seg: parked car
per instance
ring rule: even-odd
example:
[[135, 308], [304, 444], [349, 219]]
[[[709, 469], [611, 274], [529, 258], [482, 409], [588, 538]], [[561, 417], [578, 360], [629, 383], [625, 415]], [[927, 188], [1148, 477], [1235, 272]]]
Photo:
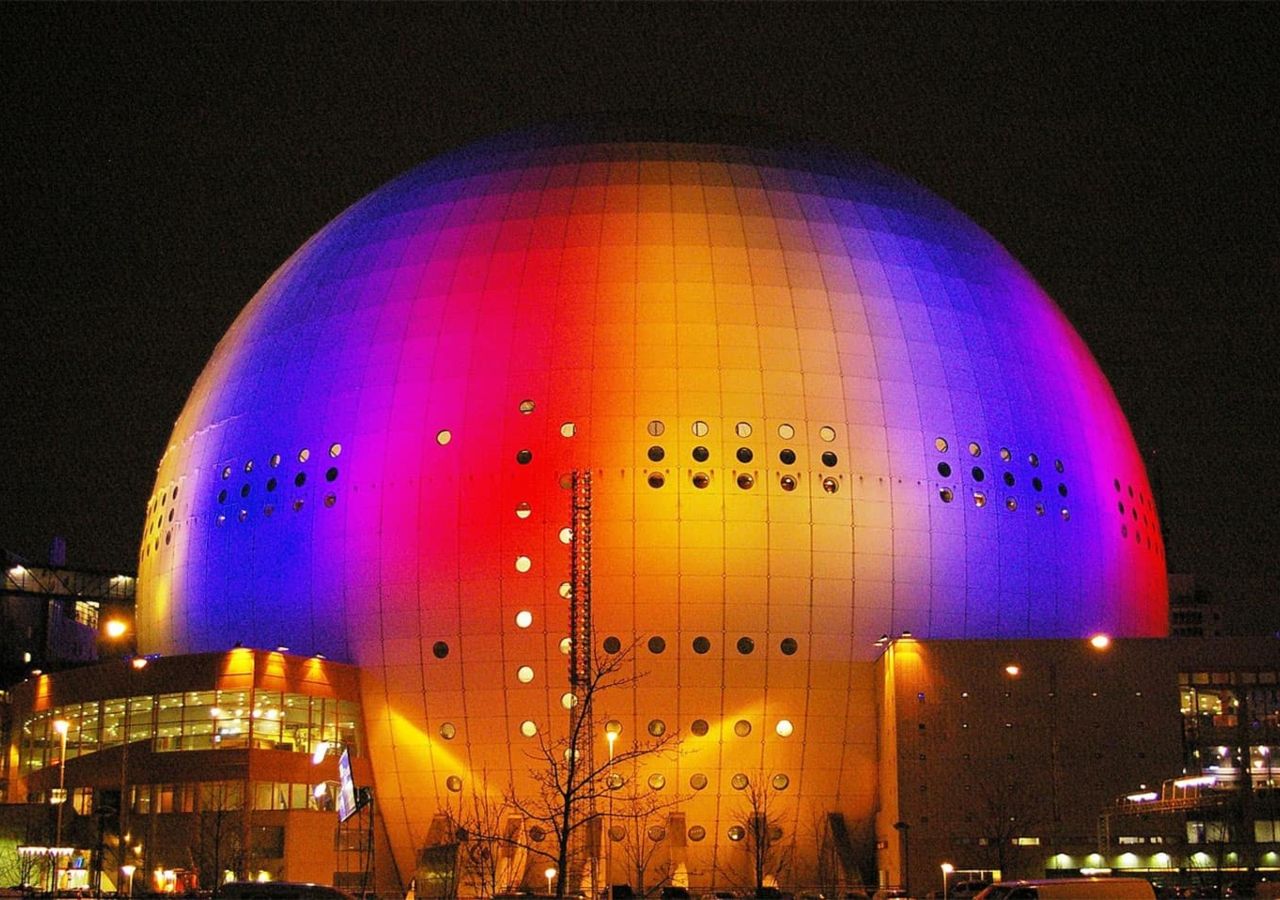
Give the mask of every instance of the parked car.
[[1146, 879], [1117, 877], [1113, 878], [1070, 878], [1016, 881], [993, 884], [976, 896], [975, 900], [1155, 900], [1155, 891]]

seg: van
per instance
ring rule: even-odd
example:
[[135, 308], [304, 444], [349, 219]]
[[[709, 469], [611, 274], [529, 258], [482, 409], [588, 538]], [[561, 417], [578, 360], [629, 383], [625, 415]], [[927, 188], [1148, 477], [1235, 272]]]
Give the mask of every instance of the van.
[[226, 883], [218, 888], [217, 893], [219, 900], [353, 900], [350, 894], [330, 886], [311, 883], [293, 882], [255, 882], [250, 881]]
[[974, 900], [1155, 900], [1154, 890], [1149, 882], [1140, 878], [1064, 878], [1060, 879], [1030, 880], [997, 883], [987, 887]]

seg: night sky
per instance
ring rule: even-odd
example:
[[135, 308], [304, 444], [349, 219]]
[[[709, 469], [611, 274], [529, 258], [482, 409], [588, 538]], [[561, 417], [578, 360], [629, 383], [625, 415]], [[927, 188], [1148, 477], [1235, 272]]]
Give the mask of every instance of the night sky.
[[9, 5], [0, 8], [3, 348], [0, 379], [7, 414], [0, 435], [0, 546], [41, 563], [53, 534], [68, 538], [70, 564], [131, 572], [154, 468], [185, 397], [220, 336], [260, 285], [306, 238], [349, 205], [399, 172], [450, 148], [500, 130], [587, 113], [668, 110], [744, 117], [871, 156], [926, 185], [983, 225], [1032, 272], [1080, 331], [1119, 395], [1158, 491], [1171, 571], [1194, 573], [1257, 627], [1280, 627], [1280, 454], [1276, 450], [1280, 332], [1280, 152], [1280, 13], [1268, 5], [928, 6], [671, 5], [574, 7], [463, 5]]

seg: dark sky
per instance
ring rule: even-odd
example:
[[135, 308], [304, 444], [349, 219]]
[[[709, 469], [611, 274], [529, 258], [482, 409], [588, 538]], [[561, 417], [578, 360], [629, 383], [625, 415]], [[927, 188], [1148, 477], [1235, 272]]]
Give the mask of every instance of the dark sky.
[[1225, 594], [1255, 597], [1255, 616], [1279, 620], [1280, 453], [1276, 453], [1280, 174], [1280, 15], [1269, 5], [648, 5], [644, 6], [344, 5], [4, 5], [0, 10], [3, 348], [0, 379], [7, 414], [0, 435], [0, 545], [40, 562], [54, 533], [68, 537], [71, 564], [130, 570], [156, 461], [184, 399], [217, 340], [260, 284], [307, 237], [352, 202], [398, 173], [448, 148], [496, 131], [591, 112], [669, 109], [743, 116], [866, 153], [923, 183], [978, 221], [1030, 269], [1081, 332], [1117, 391], [1158, 487], [1172, 570], [1193, 572]]

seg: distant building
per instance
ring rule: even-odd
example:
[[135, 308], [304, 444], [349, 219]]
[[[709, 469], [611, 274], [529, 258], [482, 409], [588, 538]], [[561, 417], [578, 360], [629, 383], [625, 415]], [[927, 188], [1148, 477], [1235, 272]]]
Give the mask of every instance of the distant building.
[[55, 542], [55, 564], [37, 566], [6, 550], [0, 594], [0, 687], [13, 685], [35, 672], [49, 672], [90, 664], [101, 659], [131, 655], [134, 651], [134, 611], [136, 578], [132, 573], [106, 572], [65, 566], [65, 553], [59, 553]]
[[1219, 637], [1229, 633], [1222, 604], [1212, 592], [1198, 584], [1195, 575], [1170, 573], [1169, 578], [1169, 635], [1175, 637]]
[[1212, 882], [1223, 869], [1227, 881], [1280, 873], [1280, 684], [1280, 642], [1272, 638], [1170, 639], [1119, 639], [1095, 648], [1089, 641], [892, 641], [877, 664], [880, 798], [876, 826], [881, 868], [896, 869], [907, 858], [913, 885], [933, 886], [943, 861], [961, 869], [997, 869], [1007, 877], [1070, 874], [1094, 870], [1143, 874], [1157, 880]]

